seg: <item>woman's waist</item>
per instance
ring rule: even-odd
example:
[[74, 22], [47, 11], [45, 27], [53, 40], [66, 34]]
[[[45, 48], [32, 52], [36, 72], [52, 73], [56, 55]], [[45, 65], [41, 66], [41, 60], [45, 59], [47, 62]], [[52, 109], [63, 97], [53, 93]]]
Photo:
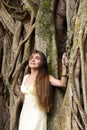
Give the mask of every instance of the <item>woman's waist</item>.
[[32, 102], [37, 103], [36, 96], [34, 95], [25, 95], [24, 102], [25, 103], [32, 103], [30, 102], [34, 103]]

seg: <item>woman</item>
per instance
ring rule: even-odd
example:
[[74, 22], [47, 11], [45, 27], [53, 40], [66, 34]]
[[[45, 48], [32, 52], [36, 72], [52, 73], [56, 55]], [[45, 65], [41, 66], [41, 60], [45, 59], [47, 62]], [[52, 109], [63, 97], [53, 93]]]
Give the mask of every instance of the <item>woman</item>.
[[49, 112], [52, 105], [52, 86], [56, 86], [56, 87], [60, 86], [65, 87], [66, 85], [67, 76], [66, 75], [66, 68], [65, 63], [67, 59], [66, 54], [63, 55], [62, 60], [62, 76], [61, 80], [56, 79], [48, 73], [47, 61], [45, 56], [42, 52], [35, 50], [31, 55], [29, 59], [29, 62], [30, 74], [28, 74], [24, 77], [23, 82], [21, 86], [21, 90], [24, 95], [25, 96], [23, 105], [20, 117], [19, 128], [19, 130], [47, 130], [47, 114], [45, 113]]

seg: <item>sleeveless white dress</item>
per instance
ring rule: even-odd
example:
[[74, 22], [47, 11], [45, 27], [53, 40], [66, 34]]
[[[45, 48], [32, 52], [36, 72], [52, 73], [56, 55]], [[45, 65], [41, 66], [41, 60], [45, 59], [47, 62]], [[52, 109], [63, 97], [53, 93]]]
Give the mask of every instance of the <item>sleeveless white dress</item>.
[[45, 112], [39, 108], [38, 104], [37, 103], [35, 92], [35, 90], [34, 81], [27, 89], [24, 84], [24, 79], [25, 81], [26, 76], [28, 76], [27, 74], [24, 78], [23, 82], [21, 86], [21, 90], [22, 92], [25, 96], [25, 97], [22, 109], [20, 116], [19, 126], [18, 130], [47, 130], [47, 116], [46, 112]]

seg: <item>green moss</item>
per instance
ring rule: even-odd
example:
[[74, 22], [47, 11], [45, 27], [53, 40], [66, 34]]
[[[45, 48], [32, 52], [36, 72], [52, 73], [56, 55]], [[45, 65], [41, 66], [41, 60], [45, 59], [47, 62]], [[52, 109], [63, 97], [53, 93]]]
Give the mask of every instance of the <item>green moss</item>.
[[52, 68], [53, 53], [52, 49], [54, 48], [52, 48], [53, 44], [53, 37], [54, 33], [53, 24], [54, 26], [53, 14], [52, 10], [50, 8], [50, 0], [43, 0], [45, 1], [41, 2], [41, 5], [39, 9], [37, 21], [38, 25], [37, 23], [38, 28], [37, 31], [38, 36], [42, 38], [45, 42], [43, 42], [44, 45], [45, 43], [47, 47], [46, 51], [46, 55], [48, 60], [49, 72], [52, 73], [52, 69], [54, 71]]
[[39, 26], [40, 30], [39, 28], [40, 34], [40, 36], [41, 34], [43, 38], [44, 37], [46, 39], [51, 38], [52, 34], [52, 31], [50, 29], [52, 24], [53, 18], [52, 13], [50, 9], [50, 0], [43, 0], [41, 3], [39, 11], [39, 16], [38, 20]]
[[23, 7], [23, 11], [30, 11], [30, 8], [28, 6], [24, 5]]
[[42, 37], [44, 37], [46, 39], [50, 38], [50, 42], [52, 40], [51, 36], [52, 38], [52, 30], [51, 29], [52, 23], [53, 19], [52, 21], [52, 16], [50, 15], [52, 15], [50, 11], [51, 10], [46, 9], [48, 10], [43, 10], [39, 18], [38, 23], [39, 21], [40, 35], [42, 35]]
[[52, 41], [53, 36], [53, 32], [54, 33], [52, 29], [53, 22], [52, 24], [53, 21], [51, 11], [47, 9], [48, 10], [43, 10], [43, 11], [39, 18], [39, 29], [40, 33], [39, 33], [42, 38], [44, 38], [45, 44], [47, 45], [47, 49], [46, 52], [49, 57], [48, 56], [48, 60], [49, 72], [52, 73], [52, 65], [51, 67], [52, 63], [52, 50], [51, 52], [52, 48], [52, 43], [53, 39]]
[[44, 0], [43, 3], [44, 7], [47, 8], [50, 6], [50, 0]]

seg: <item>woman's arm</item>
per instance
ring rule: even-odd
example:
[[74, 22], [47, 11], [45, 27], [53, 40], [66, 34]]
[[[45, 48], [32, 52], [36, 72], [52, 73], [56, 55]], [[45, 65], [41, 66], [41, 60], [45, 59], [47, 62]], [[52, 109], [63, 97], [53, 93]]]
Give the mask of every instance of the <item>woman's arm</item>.
[[62, 86], [60, 87], [66, 87], [67, 79], [67, 71], [66, 67], [67, 59], [66, 53], [64, 53], [62, 57], [62, 75], [61, 80], [59, 80], [50, 75], [49, 78], [51, 85], [58, 87]]

